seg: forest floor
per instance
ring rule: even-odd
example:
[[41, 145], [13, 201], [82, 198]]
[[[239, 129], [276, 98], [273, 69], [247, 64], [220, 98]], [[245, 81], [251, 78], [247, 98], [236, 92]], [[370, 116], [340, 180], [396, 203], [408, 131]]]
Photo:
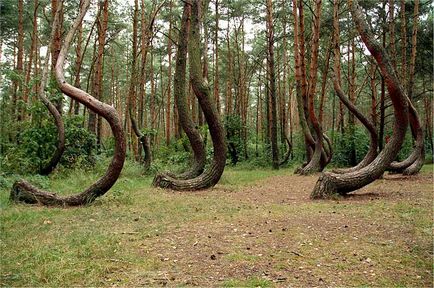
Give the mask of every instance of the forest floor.
[[[433, 165], [426, 165], [420, 176], [408, 177], [387, 175], [348, 197], [324, 201], [310, 201], [309, 196], [318, 176], [294, 176], [291, 169], [250, 171], [231, 168], [227, 169], [219, 185], [207, 191], [183, 193], [150, 188], [151, 177], [140, 176], [139, 169], [129, 166], [124, 171], [122, 177], [109, 193], [88, 207], [63, 209], [16, 205], [8, 202], [9, 184], [13, 179], [4, 180], [0, 191], [1, 223], [0, 286], [247, 286], [251, 287], [284, 286], [318, 287], [331, 286], [432, 287], [433, 283]], [[77, 172], [55, 175], [48, 180], [36, 177], [32, 180], [47, 189], [55, 189], [65, 194], [72, 187], [79, 189], [91, 183], [96, 174]]]

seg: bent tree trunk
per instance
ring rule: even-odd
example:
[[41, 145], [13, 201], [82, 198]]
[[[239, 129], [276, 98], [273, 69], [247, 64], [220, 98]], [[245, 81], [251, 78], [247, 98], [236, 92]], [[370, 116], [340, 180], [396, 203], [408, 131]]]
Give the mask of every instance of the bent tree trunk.
[[130, 110], [129, 115], [130, 113], [130, 119], [132, 128], [135, 134], [138, 138], [142, 146], [144, 154], [143, 161], [142, 159], [143, 163], [144, 172], [146, 172], [149, 170], [152, 160], [152, 154], [150, 145], [150, 141], [149, 137], [141, 132], [134, 117]]
[[415, 142], [413, 150], [411, 154], [404, 160], [400, 162], [393, 161], [388, 168], [388, 170], [394, 173], [402, 173], [405, 175], [413, 175], [417, 174], [420, 170], [423, 164], [424, 160], [424, 135], [422, 126], [421, 126], [417, 111], [410, 101], [409, 99], [409, 118], [411, 129], [415, 137]]
[[299, 171], [302, 176], [321, 171], [325, 167], [321, 167], [321, 156], [324, 149], [323, 146], [323, 134], [321, 126], [317, 118], [315, 111], [314, 99], [315, 97], [317, 76], [319, 41], [320, 24], [321, 10], [321, 0], [315, 0], [315, 9], [313, 15], [314, 19], [312, 27], [312, 39], [311, 43], [312, 47], [311, 55], [309, 84], [308, 95], [308, 111], [310, 123], [311, 123], [316, 136], [314, 152], [308, 164]]
[[81, 8], [79, 13], [66, 37], [57, 60], [55, 72], [57, 81], [62, 92], [70, 97], [86, 106], [94, 112], [99, 114], [107, 120], [112, 130], [115, 140], [115, 147], [113, 159], [104, 175], [96, 182], [89, 187], [84, 192], [74, 195], [61, 197], [56, 194], [40, 190], [23, 180], [15, 182], [12, 188], [10, 197], [12, 201], [21, 202], [32, 204], [40, 204], [50, 206], [76, 206], [88, 204], [92, 202], [98, 197], [104, 195], [114, 184], [117, 180], [123, 167], [126, 153], [126, 144], [121, 122], [116, 110], [111, 106], [101, 102], [85, 92], [67, 83], [63, 74], [63, 67], [66, 55], [76, 30], [79, 24], [82, 20], [90, 4], [90, 0], [85, 0]]
[[360, 170], [344, 174], [328, 173], [323, 173], [318, 180], [311, 194], [311, 198], [315, 199], [320, 198], [327, 198], [335, 194], [346, 194], [362, 187], [372, 182], [381, 176], [385, 170], [397, 155], [404, 140], [405, 134], [408, 124], [408, 101], [387, 53], [380, 43], [377, 42], [373, 34], [366, 23], [364, 15], [356, 0], [347, 0], [349, 5], [353, 20], [362, 39], [368, 49], [379, 65], [381, 73], [384, 78], [394, 109], [395, 120], [394, 125], [394, 132], [392, 138], [382, 151], [371, 163]]
[[[355, 166], [351, 168], [345, 169], [341, 169], [333, 170], [333, 172], [338, 173], [347, 173], [357, 171], [364, 167], [365, 167], [375, 159], [377, 155], [378, 141], [378, 135], [375, 127], [373, 123], [359, 111], [355, 105], [351, 102], [342, 89], [336, 76], [334, 73], [333, 78], [334, 88], [338, 96], [344, 105], [348, 108], [350, 112], [354, 114], [357, 118], [366, 128], [369, 132], [370, 136], [370, 146], [368, 151], [364, 158]], [[337, 58], [335, 61], [339, 61]]]
[[226, 159], [226, 146], [223, 126], [220, 119], [215, 102], [211, 94], [210, 88], [204, 79], [201, 72], [200, 49], [199, 11], [201, 4], [201, 0], [196, 0], [191, 4], [185, 5], [192, 5], [190, 38], [189, 49], [190, 78], [193, 90], [198, 100], [203, 112], [209, 128], [213, 144], [214, 152], [213, 160], [209, 168], [204, 171], [200, 176], [187, 180], [181, 180], [175, 179], [167, 175], [158, 175], [154, 179], [153, 185], [163, 188], [167, 188], [177, 190], [196, 190], [205, 189], [214, 186], [220, 179], [225, 167]]
[[292, 144], [290, 140], [290, 136], [289, 138], [288, 133], [285, 129], [284, 135], [287, 146], [287, 150], [281, 161], [279, 162], [279, 166], [281, 166], [287, 163], [291, 155], [292, 151]]
[[191, 179], [198, 176], [203, 172], [206, 160], [205, 146], [202, 139], [201, 135], [192, 119], [192, 116], [188, 105], [186, 91], [186, 69], [189, 32], [190, 26], [191, 5], [186, 3], [185, 2], [181, 23], [180, 36], [178, 42], [174, 80], [174, 88], [175, 100], [178, 113], [178, 118], [182, 127], [188, 138], [192, 148], [194, 157], [193, 164], [190, 169], [178, 175], [171, 172], [163, 172], [156, 175], [155, 179], [162, 177], [168, 176], [171, 178], [183, 180]]
[[[40, 169], [39, 174], [44, 175], [48, 175], [55, 169], [61, 158], [65, 149], [65, 132], [64, 123], [60, 114], [55, 105], [51, 103], [47, 97], [45, 97], [45, 88], [48, 77], [49, 67], [49, 60], [51, 52], [48, 48], [47, 51], [43, 68], [42, 77], [38, 92], [38, 96], [42, 102], [47, 108], [54, 119], [58, 134], [58, 141], [56, 150], [52, 156], [50, 160], [45, 166]], [[62, 8], [62, 4], [60, 3], [57, 8], [53, 21], [51, 34], [50, 39], [49, 47], [52, 45], [56, 28], [58, 24], [60, 11]]]

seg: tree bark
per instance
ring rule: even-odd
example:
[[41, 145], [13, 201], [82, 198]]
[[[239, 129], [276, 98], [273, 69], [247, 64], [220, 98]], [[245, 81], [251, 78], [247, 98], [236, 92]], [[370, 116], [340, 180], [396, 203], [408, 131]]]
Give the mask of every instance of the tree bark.
[[191, 6], [190, 4], [185, 3], [181, 22], [181, 26], [176, 57], [176, 63], [174, 79], [174, 91], [179, 120], [182, 128], [186, 134], [192, 147], [194, 159], [190, 169], [178, 175], [171, 172], [165, 172], [156, 175], [155, 179], [162, 177], [169, 177], [175, 179], [184, 180], [191, 179], [198, 176], [203, 172], [206, 161], [206, 156], [205, 147], [200, 133], [195, 123], [193, 122], [191, 112], [188, 106], [186, 92], [186, 70], [189, 32], [190, 28]]
[[[61, 49], [62, 36], [63, 16], [63, 5], [57, 0], [51, 0], [51, 6], [52, 10], [51, 11], [53, 20], [59, 4], [62, 8], [59, 15], [59, 21], [57, 25], [55, 30], [54, 39], [51, 46], [51, 59], [52, 57], [51, 65], [51, 69], [52, 73], [54, 73], [56, 62]], [[61, 115], [63, 112], [63, 95], [61, 94], [58, 98], [54, 100], [54, 104], [58, 110]], [[56, 87], [56, 91], [58, 91], [58, 87]]]
[[[378, 135], [374, 123], [362, 114], [354, 104], [344, 93], [342, 89], [339, 84], [339, 81], [336, 76], [337, 73], [334, 73], [333, 78], [334, 88], [338, 96], [342, 102], [349, 110], [365, 127], [368, 131], [370, 135], [370, 146], [368, 151], [364, 158], [355, 166], [351, 168], [345, 169], [341, 169], [333, 170], [333, 172], [338, 173], [346, 173], [353, 172], [357, 171], [371, 163], [375, 159], [377, 155], [378, 141]], [[337, 70], [337, 66], [335, 63], [335, 70]], [[335, 59], [335, 61], [339, 61], [339, 59]]]
[[[394, 173], [402, 173], [408, 175], [414, 175], [418, 173], [424, 161], [424, 136], [423, 129], [420, 122], [417, 111], [409, 99], [409, 120], [411, 129], [415, 135], [415, 141], [413, 150], [411, 154], [404, 160], [400, 162], [395, 161], [390, 164], [388, 170]], [[418, 162], [414, 166], [410, 168], [411, 165], [416, 162]]]
[[268, 53], [267, 57], [268, 67], [268, 72], [270, 103], [271, 117], [269, 125], [270, 125], [270, 137], [272, 156], [272, 165], [273, 169], [279, 169], [278, 149], [277, 142], [277, 131], [276, 90], [276, 81], [274, 59], [274, 34], [273, 25], [272, 4], [271, 0], [267, 0], [266, 4], [267, 8], [267, 33]]
[[[95, 62], [95, 70], [93, 78], [92, 93], [96, 99], [101, 100], [102, 88], [103, 66], [103, 57], [106, 35], [107, 26], [108, 22], [108, 0], [100, 1], [99, 7], [99, 11], [97, 21], [98, 40], [96, 61]], [[97, 117], [95, 113], [91, 110], [89, 114], [88, 128], [91, 133], [97, 135]]]
[[105, 194], [114, 184], [118, 179], [124, 163], [126, 151], [125, 139], [121, 121], [115, 109], [111, 106], [101, 102], [85, 92], [67, 83], [63, 74], [63, 67], [66, 55], [78, 25], [82, 20], [90, 4], [90, 0], [85, 0], [81, 8], [79, 13], [66, 37], [58, 57], [56, 65], [56, 78], [59, 86], [62, 92], [78, 101], [90, 109], [104, 117], [110, 125], [115, 139], [115, 146], [114, 155], [106, 173], [102, 177], [83, 192], [79, 194], [63, 197], [59, 196], [54, 193], [39, 190], [26, 181], [22, 180], [15, 182], [12, 188], [10, 199], [16, 202], [22, 202], [32, 204], [38, 204], [50, 206], [77, 206], [89, 204], [99, 197]]
[[[297, 8], [298, 4], [297, 0], [293, 0], [293, 7], [294, 27], [294, 56], [295, 68], [296, 90], [296, 95], [298, 115], [300, 125], [304, 136], [306, 152], [306, 164], [303, 165], [303, 168], [310, 161], [312, 153], [312, 148], [315, 144], [315, 141], [312, 136], [306, 119], [304, 105], [302, 84], [301, 61], [300, 49], [301, 49], [299, 41], [300, 38], [299, 23], [300, 20], [297, 13]], [[295, 173], [299, 173], [301, 171], [302, 167], [295, 170]]]
[[408, 102], [406, 98], [405, 93], [399, 82], [398, 78], [387, 53], [380, 43], [376, 41], [366, 22], [364, 15], [356, 0], [348, 0], [350, 10], [357, 29], [363, 41], [378, 64], [385, 81], [394, 109], [395, 121], [393, 135], [383, 150], [370, 164], [359, 170], [354, 172], [342, 174], [326, 173], [322, 174], [317, 182], [315, 187], [311, 194], [311, 198], [315, 199], [322, 198], [328, 198], [335, 194], [346, 194], [362, 187], [372, 182], [382, 175], [385, 170], [397, 155], [403, 142], [408, 124]]
[[[132, 43], [131, 57], [131, 65], [130, 82], [128, 94], [128, 110], [131, 122], [135, 121], [137, 112], [137, 99], [136, 95], [137, 77], [137, 69], [136, 60], [138, 55], [137, 51], [138, 49], [137, 36], [138, 28], [137, 30], [138, 22], [138, 0], [134, 0], [133, 24]], [[134, 159], [138, 160], [138, 151], [137, 140], [136, 136], [140, 138], [136, 131], [131, 131], [131, 144], [132, 152]]]
[[187, 180], [178, 180], [168, 176], [162, 175], [158, 175], [154, 178], [153, 185], [163, 188], [167, 188], [177, 190], [195, 190], [206, 189], [215, 185], [219, 180], [224, 170], [226, 159], [226, 151], [225, 134], [223, 126], [220, 120], [216, 105], [211, 93], [211, 91], [201, 72], [200, 50], [200, 38], [199, 21], [200, 23], [199, 10], [201, 4], [201, 0], [194, 0], [192, 4], [185, 3], [185, 5], [192, 5], [191, 10], [191, 25], [188, 49], [189, 53], [190, 79], [193, 89], [201, 107], [208, 125], [212, 140], [214, 149], [214, 153], [213, 160], [209, 168], [204, 171], [200, 176]]
[[[47, 108], [54, 119], [58, 134], [58, 140], [57, 147], [49, 162], [40, 169], [39, 174], [44, 175], [48, 175], [55, 169], [61, 158], [65, 149], [65, 132], [64, 123], [62, 117], [60, 113], [56, 107], [45, 95], [45, 88], [49, 72], [49, 64], [50, 52], [48, 48], [45, 58], [45, 61], [42, 73], [41, 82], [39, 87], [38, 96], [39, 98]], [[57, 10], [55, 13], [53, 21], [49, 47], [50, 47], [54, 40], [56, 28], [58, 25], [60, 14], [60, 10], [61, 12], [63, 3], [59, 3]]]
[[318, 120], [315, 113], [315, 105], [314, 101], [316, 90], [316, 86], [318, 62], [319, 37], [320, 29], [321, 5], [322, 0], [315, 0], [315, 9], [313, 14], [314, 19], [312, 29], [311, 57], [310, 66], [309, 86], [307, 91], [308, 103], [308, 110], [310, 123], [311, 123], [316, 135], [314, 152], [308, 164], [299, 171], [301, 175], [306, 175], [317, 172], [321, 171], [322, 169], [320, 161], [323, 148], [323, 136], [322, 129]]

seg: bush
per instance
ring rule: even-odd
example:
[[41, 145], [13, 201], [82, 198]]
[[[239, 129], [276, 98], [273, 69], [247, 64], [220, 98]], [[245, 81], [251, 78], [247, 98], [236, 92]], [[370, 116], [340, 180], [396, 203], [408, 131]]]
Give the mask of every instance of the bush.
[[[16, 136], [18, 145], [11, 145], [4, 146], [0, 160], [0, 164], [4, 172], [24, 174], [25, 173], [36, 173], [51, 158], [57, 146], [58, 139], [57, 130], [50, 115], [39, 110], [34, 117], [32, 122], [28, 121], [23, 123], [21, 132]], [[82, 117], [74, 116], [70, 117], [64, 117], [65, 125], [65, 136], [66, 148], [61, 160], [60, 164], [67, 168], [71, 168], [75, 166], [90, 166], [94, 165], [95, 161], [94, 155], [95, 151], [95, 136], [87, 131], [82, 125], [83, 121]], [[33, 109], [40, 110], [41, 108], [38, 104]]]

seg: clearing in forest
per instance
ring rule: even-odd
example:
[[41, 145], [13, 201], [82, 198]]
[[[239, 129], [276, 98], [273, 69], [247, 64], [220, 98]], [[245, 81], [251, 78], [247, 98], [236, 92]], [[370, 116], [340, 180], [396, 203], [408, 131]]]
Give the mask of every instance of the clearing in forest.
[[[23, 206], [7, 203], [8, 189], [1, 189], [2, 213], [1, 218], [1, 286], [8, 286], [191, 286], [304, 286], [401, 286], [432, 287], [432, 228], [433, 174], [431, 165], [426, 167], [420, 176], [407, 177], [387, 175], [348, 197], [324, 201], [313, 201], [308, 198], [318, 176], [294, 176], [291, 170], [285, 169], [277, 172], [269, 170], [250, 171], [229, 169], [225, 172], [221, 182], [213, 189], [200, 192], [173, 192], [149, 187], [151, 179], [145, 178], [129, 167], [111, 191], [89, 207], [65, 209]], [[53, 177], [52, 185], [62, 191], [85, 184], [96, 175], [75, 175]]]

